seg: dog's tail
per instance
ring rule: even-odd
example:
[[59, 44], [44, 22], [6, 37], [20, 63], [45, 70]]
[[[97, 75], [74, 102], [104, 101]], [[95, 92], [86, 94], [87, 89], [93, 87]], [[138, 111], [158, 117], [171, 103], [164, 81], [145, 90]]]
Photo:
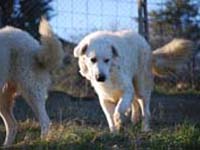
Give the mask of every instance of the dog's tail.
[[45, 18], [41, 18], [41, 21], [39, 27], [39, 32], [41, 36], [40, 38], [41, 40], [41, 48], [36, 55], [36, 58], [39, 65], [44, 68], [48, 70], [51, 70], [62, 64], [62, 59], [64, 51], [63, 51], [61, 43], [57, 37], [53, 32], [51, 28], [51, 27], [48, 22]]
[[153, 73], [156, 75], [161, 76], [165, 76], [175, 72], [180, 69], [183, 65], [184, 64], [189, 61], [194, 53], [195, 47], [193, 42], [189, 40], [181, 39], [175, 39], [170, 42], [162, 47], [154, 51], [153, 52]]

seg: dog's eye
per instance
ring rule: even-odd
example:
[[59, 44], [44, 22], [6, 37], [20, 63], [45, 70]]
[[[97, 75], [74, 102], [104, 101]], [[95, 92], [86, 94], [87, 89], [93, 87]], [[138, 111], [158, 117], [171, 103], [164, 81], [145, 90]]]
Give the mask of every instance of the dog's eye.
[[98, 62], [97, 61], [97, 59], [95, 58], [91, 58], [91, 62], [94, 63]]
[[104, 59], [104, 62], [107, 63], [111, 60], [109, 59]]

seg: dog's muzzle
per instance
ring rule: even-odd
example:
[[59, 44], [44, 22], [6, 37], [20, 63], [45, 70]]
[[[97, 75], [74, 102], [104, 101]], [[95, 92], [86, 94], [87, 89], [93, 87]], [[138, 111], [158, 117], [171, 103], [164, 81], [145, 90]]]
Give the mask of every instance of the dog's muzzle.
[[106, 78], [104, 74], [99, 74], [95, 76], [96, 80], [99, 82], [103, 82], [107, 79]]

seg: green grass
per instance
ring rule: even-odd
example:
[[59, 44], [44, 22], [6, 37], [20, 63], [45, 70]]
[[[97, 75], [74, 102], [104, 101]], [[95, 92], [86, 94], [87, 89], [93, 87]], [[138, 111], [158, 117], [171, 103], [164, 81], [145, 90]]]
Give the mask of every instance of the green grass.
[[[200, 103], [198, 103], [199, 95], [184, 94], [173, 96], [158, 94], [153, 94], [151, 106], [152, 106], [152, 132], [145, 133], [141, 132], [141, 124], [134, 126], [129, 122], [119, 134], [110, 134], [108, 130], [106, 119], [99, 105], [98, 100], [76, 99], [63, 93], [51, 93], [50, 98], [47, 102], [48, 113], [53, 123], [52, 127], [47, 139], [43, 140], [40, 139], [40, 131], [38, 123], [28, 118], [32, 118], [33, 116], [30, 109], [22, 100], [16, 100], [15, 114], [17, 119], [26, 121], [19, 121], [19, 128], [15, 143], [10, 149], [37, 150], [113, 150], [157, 150], [171, 149], [180, 150], [184, 149], [189, 150], [196, 150], [200, 149], [200, 125], [198, 119]], [[5, 127], [0, 122], [0, 145], [2, 144], [5, 136]], [[184, 102], [191, 102], [189, 103], [182, 103]]]
[[200, 147], [200, 128], [197, 126], [186, 123], [183, 123], [185, 124], [175, 126], [174, 128], [170, 130], [168, 129], [163, 129], [159, 131], [156, 132], [149, 137], [149, 141], [144, 141], [147, 142], [146, 146], [152, 149], [199, 149]]
[[35, 150], [33, 149], [42, 150], [58, 150], [62, 149], [73, 150], [105, 150], [118, 149], [122, 150], [145, 149], [143, 150], [150, 149], [154, 150], [171, 149], [181, 150], [184, 149], [200, 149], [200, 126], [191, 124], [186, 122], [182, 124], [176, 125], [172, 127], [166, 128], [159, 127], [148, 133], [144, 133], [140, 131], [140, 124], [134, 127], [130, 125], [124, 129], [121, 133], [117, 134], [110, 134], [107, 128], [103, 128], [99, 127], [84, 125], [71, 124], [69, 125], [66, 123], [62, 125], [54, 123], [50, 132], [46, 140], [40, 140], [39, 135], [39, 127], [36, 123], [29, 121], [24, 122], [20, 124], [20, 132], [17, 137], [16, 143], [11, 149], [27, 149]]

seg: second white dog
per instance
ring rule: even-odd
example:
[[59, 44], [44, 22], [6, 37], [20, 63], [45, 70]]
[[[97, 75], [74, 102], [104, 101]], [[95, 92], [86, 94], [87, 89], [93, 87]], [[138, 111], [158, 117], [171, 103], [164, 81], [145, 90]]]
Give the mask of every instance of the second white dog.
[[131, 119], [133, 123], [138, 123], [141, 109], [142, 119], [142, 127], [143, 131], [149, 131], [150, 127], [149, 125], [150, 117], [150, 98], [153, 87], [153, 77], [152, 70], [159, 73], [169, 69], [174, 70], [182, 64], [182, 62], [187, 60], [191, 54], [192, 42], [187, 40], [180, 40], [176, 39], [164, 47], [152, 53], [151, 49], [149, 45], [142, 36], [131, 31], [124, 30], [124, 31], [113, 32], [105, 31], [99, 31], [86, 36], [78, 45], [74, 50], [74, 56], [79, 58], [80, 74], [89, 80], [97, 93], [100, 101], [101, 106], [106, 116], [109, 126], [111, 132], [118, 131], [120, 128], [129, 110], [132, 111]]

